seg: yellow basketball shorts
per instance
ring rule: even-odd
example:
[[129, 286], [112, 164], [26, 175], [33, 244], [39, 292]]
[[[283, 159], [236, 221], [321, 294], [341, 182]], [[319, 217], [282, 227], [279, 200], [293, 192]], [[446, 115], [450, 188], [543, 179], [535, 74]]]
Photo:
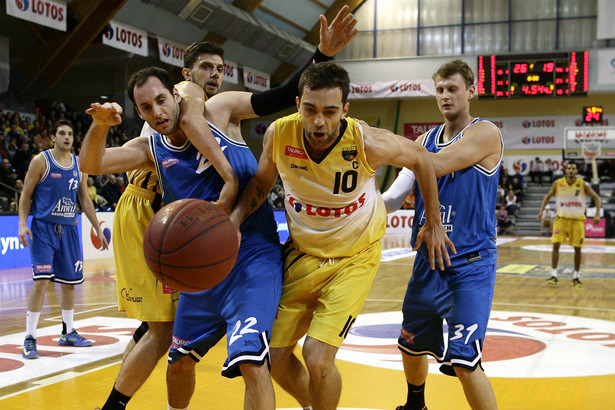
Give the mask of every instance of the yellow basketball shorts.
[[361, 310], [366, 299], [379, 266], [381, 257], [381, 242], [376, 241], [365, 249], [350, 257], [326, 259], [309, 255], [287, 246], [285, 254], [282, 296], [272, 331], [271, 347], [286, 347], [295, 345], [305, 334], [324, 343], [337, 347], [341, 345]]
[[553, 227], [552, 236], [552, 243], [565, 243], [567, 238], [569, 244], [574, 247], [583, 247], [585, 235], [584, 220], [572, 219], [556, 217]]
[[154, 215], [154, 211], [151, 206], [151, 202], [154, 198], [154, 193], [133, 185], [128, 185], [115, 210], [114, 221], [113, 243], [116, 266], [116, 278], [118, 305], [119, 311], [126, 311], [128, 317], [150, 322], [169, 322], [174, 320], [179, 293], [171, 289], [156, 279], [146, 264], [143, 252], [143, 241], [145, 229]]

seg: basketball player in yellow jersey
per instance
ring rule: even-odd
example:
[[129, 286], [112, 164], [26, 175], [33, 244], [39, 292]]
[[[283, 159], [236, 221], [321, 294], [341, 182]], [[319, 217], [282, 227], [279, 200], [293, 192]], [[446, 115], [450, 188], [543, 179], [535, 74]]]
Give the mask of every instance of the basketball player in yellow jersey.
[[[230, 218], [238, 225], [265, 200], [279, 174], [285, 190], [285, 205], [291, 240], [286, 244], [282, 295], [277, 317], [273, 326], [271, 343], [272, 377], [305, 408], [319, 410], [337, 408], [341, 391], [341, 377], [334, 364], [335, 355], [361, 310], [379, 266], [381, 255], [381, 239], [386, 227], [386, 212], [375, 178], [376, 169], [383, 164], [404, 165], [416, 170], [422, 191], [426, 192], [426, 222], [417, 242], [429, 248], [431, 268], [435, 268], [434, 256], [443, 270], [445, 261], [450, 264], [446, 245], [455, 250], [441, 223], [435, 173], [425, 148], [407, 139], [347, 117], [349, 85], [348, 73], [340, 66], [332, 62], [313, 64], [304, 71], [299, 82], [298, 113], [277, 120], [269, 127], [264, 136], [263, 151], [256, 174], [244, 189]], [[302, 352], [308, 371], [293, 352], [297, 342], [307, 333]]]
[[592, 198], [596, 206], [596, 214], [593, 219], [594, 225], [600, 221], [601, 200], [599, 196], [587, 182], [577, 177], [578, 169], [577, 164], [571, 161], [566, 165], [565, 176], [555, 181], [542, 202], [537, 218], [540, 222], [544, 210], [552, 196], [556, 195], [556, 218], [553, 225], [552, 236], [553, 249], [552, 256], [552, 276], [547, 280], [547, 284], [554, 285], [558, 283], [557, 267], [558, 265], [560, 244], [568, 238], [568, 243], [574, 247], [574, 268], [572, 285], [576, 287], [584, 287], [579, 278], [579, 273], [581, 262], [581, 250], [584, 245], [585, 232], [584, 227], [586, 204], [586, 199], [588, 195]]

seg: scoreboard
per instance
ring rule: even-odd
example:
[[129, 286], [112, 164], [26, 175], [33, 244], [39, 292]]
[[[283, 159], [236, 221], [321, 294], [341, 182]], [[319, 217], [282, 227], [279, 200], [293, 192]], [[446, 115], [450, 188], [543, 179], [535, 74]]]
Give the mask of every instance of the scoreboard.
[[498, 55], [478, 56], [478, 73], [477, 89], [479, 98], [506, 98], [586, 96], [588, 91], [588, 71], [589, 51], [574, 51], [570, 52], [533, 55]]

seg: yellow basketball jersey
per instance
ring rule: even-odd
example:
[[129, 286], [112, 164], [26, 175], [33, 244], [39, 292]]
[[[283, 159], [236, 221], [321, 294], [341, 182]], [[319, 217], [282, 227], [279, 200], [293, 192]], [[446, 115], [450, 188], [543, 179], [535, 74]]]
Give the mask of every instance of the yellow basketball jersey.
[[558, 217], [570, 219], [585, 220], [586, 200], [587, 195], [585, 191], [584, 182], [582, 179], [578, 178], [571, 184], [568, 183], [565, 177], [556, 180], [556, 190], [555, 194], [557, 203], [557, 211], [556, 213]]
[[366, 160], [362, 128], [355, 120], [348, 118], [344, 120], [342, 126], [346, 126], [343, 134], [330, 149], [325, 158], [318, 162], [311, 159], [304, 144], [301, 116], [297, 113], [275, 121], [273, 160], [276, 164], [285, 189], [285, 206], [290, 235], [294, 244], [300, 251], [316, 256], [326, 258], [344, 257], [353, 255], [383, 237], [386, 225], [386, 213], [384, 203], [376, 184], [375, 173]]

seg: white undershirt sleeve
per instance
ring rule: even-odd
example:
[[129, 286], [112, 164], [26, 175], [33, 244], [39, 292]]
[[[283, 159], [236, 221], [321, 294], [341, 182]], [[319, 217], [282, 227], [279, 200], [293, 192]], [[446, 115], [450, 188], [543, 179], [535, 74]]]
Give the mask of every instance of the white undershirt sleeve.
[[397, 177], [387, 191], [382, 194], [386, 207], [387, 213], [391, 213], [399, 209], [408, 195], [409, 195], [413, 188], [415, 180], [415, 174], [409, 169], [404, 167], [399, 173]]

